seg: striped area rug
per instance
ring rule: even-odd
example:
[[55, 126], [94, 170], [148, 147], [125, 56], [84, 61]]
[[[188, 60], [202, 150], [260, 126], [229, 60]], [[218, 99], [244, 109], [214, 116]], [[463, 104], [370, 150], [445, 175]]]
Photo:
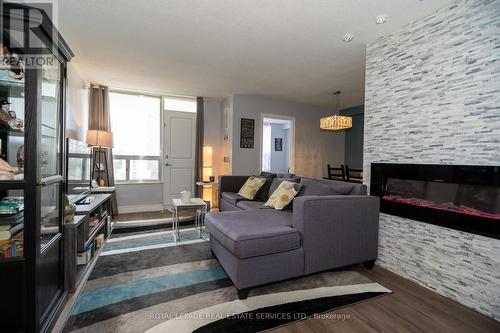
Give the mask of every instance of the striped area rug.
[[251, 289], [248, 299], [238, 301], [235, 287], [216, 259], [212, 258], [209, 243], [199, 237], [198, 231], [184, 228], [181, 232], [181, 242], [175, 245], [170, 231], [158, 231], [114, 237], [108, 240], [86, 285], [76, 302], [64, 329], [67, 332], [256, 332], [276, 327], [345, 306], [388, 294], [389, 290], [354, 271], [349, 270], [325, 272]]

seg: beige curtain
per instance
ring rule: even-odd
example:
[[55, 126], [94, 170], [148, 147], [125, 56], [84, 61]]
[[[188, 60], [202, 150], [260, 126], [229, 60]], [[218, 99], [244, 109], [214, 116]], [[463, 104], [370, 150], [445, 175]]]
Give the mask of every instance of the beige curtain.
[[[197, 97], [197, 103], [196, 126], [196, 132], [195, 155], [195, 183], [202, 180], [202, 166], [203, 148], [204, 126], [204, 97]], [[202, 187], [195, 185], [195, 189], [196, 197], [202, 197]]]
[[[99, 85], [92, 85], [90, 89], [89, 108], [89, 119], [88, 128], [98, 130], [108, 131], [112, 132], [111, 126], [109, 102], [109, 91], [108, 87]], [[106, 155], [107, 164], [105, 165], [105, 169], [108, 174], [109, 182], [106, 186], [115, 186], [113, 163], [113, 158], [112, 149], [103, 149], [100, 153], [100, 157], [94, 154], [95, 159], [99, 159], [103, 164], [105, 160], [104, 155]], [[113, 193], [112, 198], [112, 204], [113, 214], [117, 215], [118, 212], [117, 207], [116, 193]], [[97, 173], [91, 177], [93, 178], [97, 177]], [[93, 164], [97, 163], [94, 159]], [[106, 180], [107, 177], [102, 177]]]

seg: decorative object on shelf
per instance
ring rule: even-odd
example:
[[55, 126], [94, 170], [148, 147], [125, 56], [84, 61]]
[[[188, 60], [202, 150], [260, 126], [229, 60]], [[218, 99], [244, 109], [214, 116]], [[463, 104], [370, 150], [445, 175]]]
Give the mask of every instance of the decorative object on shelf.
[[[98, 174], [97, 177], [97, 181], [100, 186], [104, 186], [110, 183], [108, 171], [104, 166], [108, 164], [106, 151], [102, 148], [106, 149], [109, 148], [113, 148], [113, 133], [109, 131], [91, 129], [87, 131], [86, 143], [93, 147], [94, 151], [93, 161], [94, 160], [92, 171], [93, 176], [97, 169]], [[104, 155], [104, 159], [103, 163], [101, 163], [101, 155]], [[106, 183], [104, 180], [102, 173], [105, 173], [106, 179]]]
[[0, 180], [14, 180], [14, 176], [15, 172], [19, 171], [19, 168], [15, 167], [12, 167], [9, 163], [2, 159], [0, 159]]
[[22, 198], [20, 199], [17, 197], [5, 197], [7, 198], [3, 198], [0, 202], [0, 215], [14, 215], [18, 213], [24, 209], [24, 204]]
[[10, 66], [8, 60], [10, 57], [10, 52], [7, 47], [0, 43], [0, 70], [10, 69]]
[[213, 183], [214, 181], [215, 183], [215, 176], [210, 176], [209, 178], [209, 182]]
[[21, 145], [17, 150], [16, 155], [16, 159], [18, 166], [20, 169], [24, 168], [24, 162], [25, 156], [24, 149], [24, 145]]
[[17, 118], [16, 112], [14, 111], [9, 111], [9, 115], [13, 118], [11, 119], [10, 119], [8, 123], [11, 128], [17, 130], [23, 130], [24, 128], [24, 121], [21, 119]]
[[191, 201], [191, 192], [187, 190], [185, 190], [180, 192], [181, 198], [181, 202], [185, 204], [189, 204]]
[[331, 116], [322, 118], [320, 120], [320, 129], [334, 131], [347, 129], [352, 127], [352, 117], [339, 115], [340, 95], [340, 90], [332, 94], [335, 96], [336, 100], [335, 114]]
[[64, 206], [65, 222], [68, 223], [72, 222], [74, 220], [76, 209], [76, 205], [70, 202], [68, 196], [66, 195], [64, 195]]
[[10, 51], [7, 47], [0, 44], [0, 69], [9, 69], [9, 75], [12, 79], [19, 80], [23, 80], [25, 76], [25, 66], [24, 62], [19, 55]]
[[254, 140], [255, 120], [253, 119], [241, 118], [240, 142], [240, 148], [248, 148], [253, 149], [254, 147]]
[[101, 248], [104, 244], [104, 234], [100, 234], [95, 237], [95, 249], [97, 249]]
[[4, 99], [0, 101], [0, 125], [2, 125], [6, 127], [10, 127], [9, 125], [9, 121], [13, 119], [10, 113], [10, 104], [11, 104], [8, 100]]
[[282, 148], [283, 144], [282, 146], [282, 140], [284, 139], [280, 138], [275, 138], [275, 146], [274, 150], [276, 151], [280, 151], [284, 150]]

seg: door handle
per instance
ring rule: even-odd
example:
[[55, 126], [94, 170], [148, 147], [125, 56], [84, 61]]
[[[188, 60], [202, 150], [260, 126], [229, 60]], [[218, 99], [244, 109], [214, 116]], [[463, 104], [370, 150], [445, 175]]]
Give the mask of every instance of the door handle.
[[167, 162], [165, 165], [166, 166], [173, 166], [173, 165]]

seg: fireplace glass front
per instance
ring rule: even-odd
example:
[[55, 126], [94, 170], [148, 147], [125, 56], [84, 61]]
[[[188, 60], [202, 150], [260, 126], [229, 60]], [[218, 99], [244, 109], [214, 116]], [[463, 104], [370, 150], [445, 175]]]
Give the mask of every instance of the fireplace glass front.
[[476, 185], [447, 183], [406, 179], [388, 178], [386, 188], [382, 200], [435, 209], [500, 220], [500, 187]]

